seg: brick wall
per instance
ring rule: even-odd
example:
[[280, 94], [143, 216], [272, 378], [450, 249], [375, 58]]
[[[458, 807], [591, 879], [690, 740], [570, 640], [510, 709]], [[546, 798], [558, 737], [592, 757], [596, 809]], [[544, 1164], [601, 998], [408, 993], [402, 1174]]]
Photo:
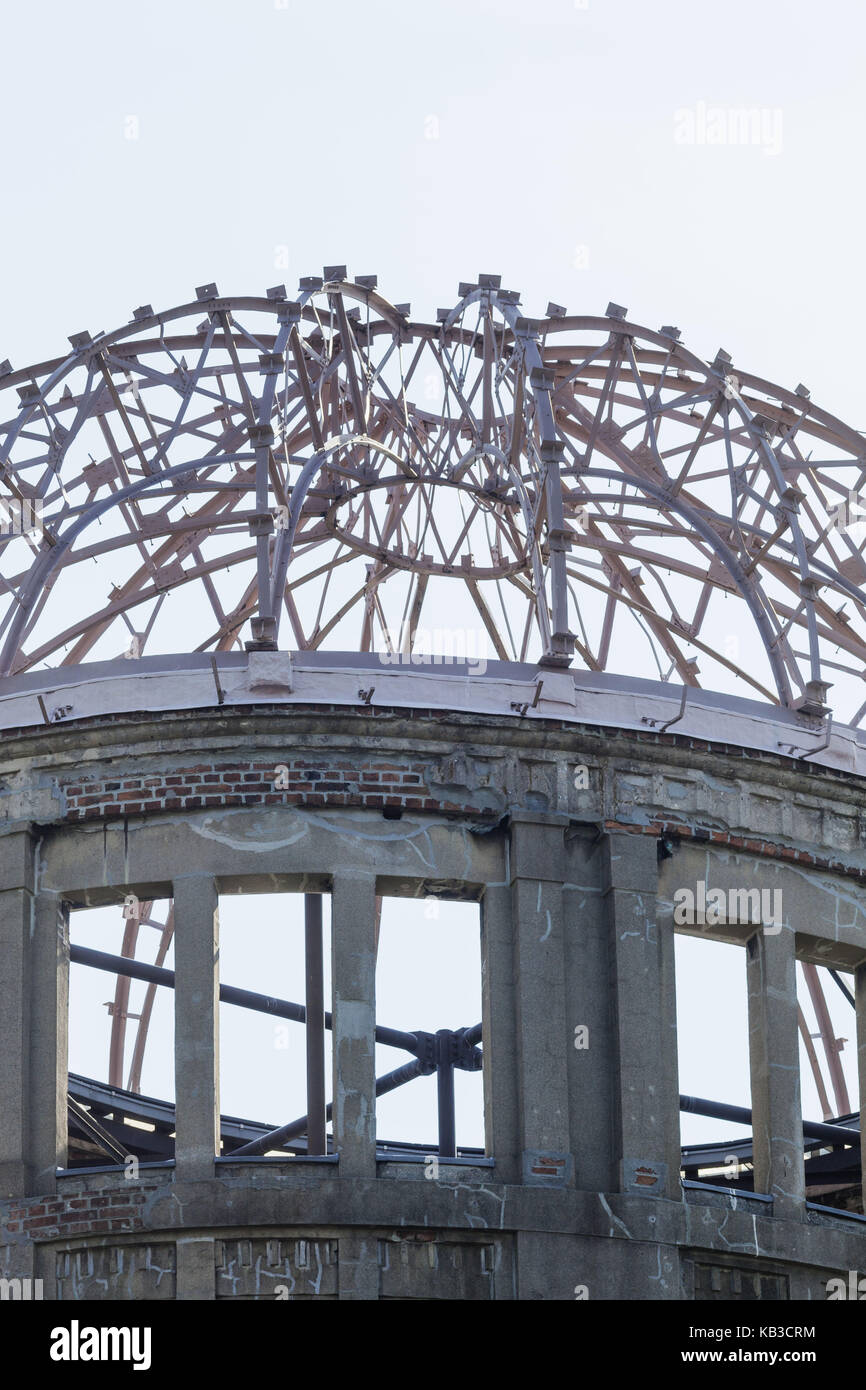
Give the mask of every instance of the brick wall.
[[157, 1184], [130, 1181], [120, 1190], [89, 1191], [85, 1189], [71, 1190], [55, 1196], [22, 1200], [14, 1199], [0, 1204], [0, 1244], [13, 1243], [25, 1236], [37, 1241], [91, 1234], [128, 1233], [145, 1229], [143, 1211], [149, 1195], [157, 1190]]
[[82, 778], [61, 784], [69, 820], [108, 819], [166, 811], [269, 805], [317, 807], [359, 807], [382, 810], [389, 808], [493, 816], [491, 810], [466, 802], [443, 801], [433, 795], [423, 781], [427, 767], [422, 763], [400, 764], [373, 760], [361, 763], [340, 760], [325, 768], [313, 765], [310, 759], [295, 759], [285, 762], [224, 762], [194, 765], [152, 775], [93, 778]]
[[[256, 806], [351, 807], [398, 812], [403, 810], [472, 816], [495, 821], [500, 813], [475, 803], [469, 789], [464, 800], [442, 800], [428, 787], [429, 765], [417, 762], [339, 760], [327, 766], [315, 766], [309, 757], [283, 761], [199, 763], [149, 775], [83, 778], [59, 784], [65, 799], [67, 820], [113, 819], [164, 812]], [[668, 814], [666, 818], [637, 823], [606, 820], [605, 829], [701, 841], [759, 856], [795, 862], [866, 883], [866, 869], [806, 849], [711, 828]]]

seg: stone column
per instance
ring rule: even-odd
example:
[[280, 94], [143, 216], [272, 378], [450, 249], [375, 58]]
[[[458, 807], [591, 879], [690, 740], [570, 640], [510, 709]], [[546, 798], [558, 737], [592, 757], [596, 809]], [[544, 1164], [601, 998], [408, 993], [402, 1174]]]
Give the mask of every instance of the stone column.
[[617, 1073], [611, 973], [611, 951], [606, 892], [606, 857], [599, 841], [587, 829], [570, 836], [566, 844], [568, 882], [563, 894], [565, 918], [565, 957], [569, 1045], [569, 1104], [576, 1187], [585, 1191], [603, 1192], [618, 1191], [619, 1182], [612, 1121], [618, 1099], [614, 1084]]
[[376, 1179], [375, 1056], [375, 993], [376, 937], [375, 877], [337, 874], [333, 877], [332, 908], [333, 1070], [333, 1133], [341, 1177]]
[[66, 906], [55, 896], [35, 892], [36, 835], [28, 828], [0, 836], [0, 1001], [0, 1117], [0, 1196], [45, 1195], [54, 1191], [56, 1168], [65, 1166], [67, 1139], [66, 1101], [68, 1058], [67, 1033], [69, 948]]
[[856, 968], [854, 975], [854, 985], [857, 1026], [857, 1043], [859, 1102], [859, 1112], [861, 1117], [861, 1159], [862, 1186], [861, 1207], [866, 1214], [866, 1126], [862, 1123], [862, 1118], [866, 1113], [866, 961]]
[[173, 881], [175, 934], [175, 1010], [176, 1180], [198, 1180], [214, 1177], [214, 1157], [220, 1146], [218, 1025], [219, 953], [218, 904], [216, 885], [213, 877], [196, 875]]
[[495, 1161], [496, 1182], [518, 1183], [521, 1177], [522, 1145], [519, 1141], [517, 1057], [514, 1044], [516, 1011], [514, 977], [514, 950], [510, 886], [498, 885], [486, 888], [481, 905], [481, 940], [483, 1060], [486, 1151]]
[[673, 922], [657, 915], [657, 848], [654, 836], [617, 831], [604, 837], [606, 884], [604, 892], [611, 942], [610, 960], [615, 992], [614, 1003], [615, 1078], [613, 1087], [615, 1152], [620, 1190], [681, 1201], [678, 1079], [677, 1072]]
[[568, 818], [560, 816], [532, 816], [521, 813], [511, 816], [511, 888], [515, 1005], [515, 1055], [518, 1101], [517, 1113], [519, 1146], [522, 1156], [522, 1181], [533, 1186], [573, 1186], [574, 1166], [570, 1146], [568, 1094], [568, 1048], [570, 1044], [566, 1003], [563, 933], [564, 831]]
[[774, 1197], [774, 1214], [800, 1216], [805, 1198], [805, 1187], [799, 1059], [798, 1011], [794, 930], [786, 925], [779, 931], [758, 931], [747, 943], [747, 972], [753, 1142], [754, 1190]]
[[34, 899], [32, 953], [30, 1033], [30, 1060], [31, 1154], [36, 1191], [47, 1193], [55, 1191], [56, 1170], [67, 1164], [68, 1104], [69, 926], [67, 905], [55, 895], [39, 891]]

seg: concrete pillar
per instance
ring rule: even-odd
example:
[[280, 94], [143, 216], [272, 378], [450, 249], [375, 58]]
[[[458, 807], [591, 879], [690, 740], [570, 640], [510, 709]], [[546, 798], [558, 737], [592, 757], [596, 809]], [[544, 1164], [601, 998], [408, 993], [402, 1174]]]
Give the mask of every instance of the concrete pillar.
[[575, 1186], [581, 1190], [597, 1192], [617, 1191], [619, 1183], [612, 1119], [618, 1099], [613, 1085], [617, 1073], [615, 1032], [612, 1014], [613, 997], [610, 934], [607, 915], [605, 854], [590, 832], [571, 836], [566, 844], [568, 886], [564, 889], [565, 939], [565, 968], [569, 1039], [568, 1056], [571, 1147], [575, 1162]]
[[47, 1193], [55, 1191], [56, 1170], [67, 1164], [68, 1104], [69, 925], [67, 905], [55, 895], [39, 892], [34, 899], [32, 955], [30, 1031], [30, 1073], [31, 1139], [33, 1172], [37, 1193]]
[[610, 954], [614, 994], [615, 1075], [614, 1080], [614, 1149], [620, 1190], [681, 1200], [673, 926], [671, 918], [657, 916], [657, 847], [654, 837], [624, 832], [606, 835], [603, 846], [606, 879], [604, 893], [611, 947]]
[[30, 1005], [29, 992], [29, 934], [32, 904], [32, 893], [20, 888], [0, 893], [0, 997], [4, 1001], [0, 1013], [0, 1138], [0, 1197], [35, 1195], [30, 1185], [28, 1051], [26, 1040], [29, 1036]]
[[861, 1207], [866, 1215], [866, 1126], [862, 1121], [862, 1117], [866, 1116], [866, 961], [856, 968], [854, 975], [854, 985], [856, 1012], [859, 1101], [859, 1112], [861, 1117], [861, 1166], [862, 1184]]
[[780, 931], [758, 931], [749, 940], [747, 950], [747, 978], [753, 1141], [754, 1189], [774, 1197], [774, 1214], [796, 1216], [803, 1211], [805, 1184], [801, 1109], [795, 943], [794, 930], [784, 925]]
[[67, 1137], [66, 1096], [67, 1087], [68, 935], [66, 907], [54, 895], [36, 894], [34, 876], [37, 838], [27, 829], [0, 837], [0, 945], [0, 1135], [0, 1196], [44, 1195], [55, 1191], [55, 1168], [65, 1166]]
[[339, 1154], [339, 1173], [343, 1177], [376, 1179], [375, 1051], [375, 988], [376, 940], [375, 878], [338, 874], [333, 877], [332, 906], [333, 1070], [333, 1131], [335, 1147]]
[[191, 876], [175, 880], [173, 887], [175, 935], [175, 1014], [176, 1180], [198, 1180], [212, 1177], [220, 1143], [219, 1104], [218, 992], [219, 988], [218, 958], [219, 954], [218, 901], [215, 880], [209, 876]]
[[517, 1060], [514, 1046], [515, 1026], [514, 951], [510, 885], [486, 888], [481, 904], [481, 940], [483, 1063], [486, 1153], [495, 1159], [495, 1178], [497, 1182], [518, 1183], [521, 1177], [522, 1147], [519, 1141]]
[[215, 1262], [214, 1241], [213, 1237], [178, 1236], [176, 1244], [176, 1301], [206, 1301], [215, 1300]]
[[518, 1103], [518, 1136], [522, 1159], [522, 1181], [531, 1185], [558, 1186], [573, 1185], [574, 1167], [570, 1146], [568, 1091], [568, 1048], [570, 1044], [566, 1004], [563, 940], [563, 889], [565, 817], [520, 816], [511, 817], [511, 898], [513, 929], [515, 1012], [515, 1051]]

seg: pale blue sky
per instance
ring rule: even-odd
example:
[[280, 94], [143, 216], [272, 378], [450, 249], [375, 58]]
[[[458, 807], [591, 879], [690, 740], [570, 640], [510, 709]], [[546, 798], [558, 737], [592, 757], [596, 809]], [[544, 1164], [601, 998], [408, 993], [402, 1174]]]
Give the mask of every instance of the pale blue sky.
[[[46, 1], [4, 13], [3, 152], [4, 255], [0, 267], [0, 353], [18, 366], [64, 350], [68, 333], [118, 326], [141, 301], [164, 307], [191, 297], [194, 286], [215, 279], [224, 293], [251, 292], [345, 261], [355, 273], [378, 273], [383, 292], [426, 316], [456, 298], [457, 281], [491, 270], [522, 292], [529, 312], [543, 312], [549, 299], [593, 313], [615, 299], [649, 327], [675, 322], [692, 350], [709, 357], [722, 345], [743, 365], [791, 387], [803, 379], [819, 403], [866, 429], [860, 394], [861, 249], [864, 11], [855, 1], [735, 0], [718, 7], [677, 0], [590, 0], [586, 9], [569, 0], [442, 0], [426, 5], [397, 0], [286, 0], [156, 0], [150, 4]], [[701, 104], [726, 108], [757, 107], [782, 114], [782, 147], [678, 145], [674, 113]], [[138, 139], [128, 139], [130, 115], [138, 119]]]
[[[679, 325], [687, 347], [708, 358], [723, 346], [740, 366], [791, 387], [803, 380], [819, 405], [866, 430], [862, 385], [862, 193], [864, 10], [853, 1], [731, 0], [723, 6], [644, 0], [443, 0], [427, 5], [394, 1], [154, 0], [149, 4], [46, 0], [37, 6], [8, 6], [3, 16], [4, 74], [0, 92], [3, 256], [0, 260], [0, 355], [18, 367], [64, 353], [69, 333], [114, 328], [142, 301], [160, 308], [190, 299], [195, 286], [214, 279], [225, 294], [253, 293], [345, 261], [351, 273], [378, 273], [382, 292], [426, 318], [457, 298], [457, 282], [490, 270], [521, 291], [529, 314], [542, 313], [551, 298], [575, 311], [602, 312], [610, 299], [626, 305], [637, 323]], [[721, 145], [678, 143], [683, 114], [761, 107], [775, 141]], [[742, 1098], [725, 1085], [724, 1052], [707, 1059], [706, 1090], [726, 1101]], [[688, 1117], [687, 1138], [721, 1129]], [[700, 999], [700, 967], [687, 966]]]

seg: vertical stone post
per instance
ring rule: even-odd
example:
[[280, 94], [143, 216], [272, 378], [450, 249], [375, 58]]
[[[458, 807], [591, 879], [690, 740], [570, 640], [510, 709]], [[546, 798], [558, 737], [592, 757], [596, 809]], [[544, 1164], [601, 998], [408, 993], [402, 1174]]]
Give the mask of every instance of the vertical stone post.
[[754, 1189], [774, 1197], [774, 1214], [800, 1216], [805, 1198], [805, 1185], [799, 1059], [798, 1010], [796, 983], [795, 935], [793, 929], [784, 924], [780, 931], [759, 930], [749, 941], [747, 949], [748, 1010], [752, 1108]]
[[515, 1010], [515, 1050], [518, 1102], [518, 1136], [522, 1159], [522, 1180], [526, 1184], [557, 1187], [574, 1185], [574, 1166], [570, 1146], [568, 1079], [569, 1018], [566, 1005], [563, 936], [563, 899], [564, 829], [568, 822], [567, 817], [514, 813], [511, 825], [511, 899], [513, 931]]
[[219, 969], [218, 897], [214, 878], [198, 874], [173, 881], [175, 934], [175, 1011], [176, 1181], [213, 1178], [215, 1155], [219, 1153], [220, 1137], [219, 1092]]
[[495, 1178], [496, 1182], [517, 1183], [521, 1180], [522, 1144], [519, 1139], [518, 1100], [518, 1063], [515, 1049], [516, 1007], [514, 977], [514, 948], [512, 924], [511, 886], [497, 885], [486, 888], [481, 905], [481, 941], [483, 1061], [486, 1153], [495, 1159]]
[[30, 1035], [30, 1108], [31, 1159], [36, 1192], [47, 1193], [55, 1191], [56, 1170], [67, 1164], [68, 1104], [69, 925], [67, 906], [58, 896], [39, 890], [35, 896], [33, 910]]
[[855, 968], [854, 981], [856, 1013], [859, 1102], [859, 1111], [861, 1118], [861, 1163], [862, 1183], [861, 1208], [866, 1215], [866, 1127], [862, 1122], [862, 1118], [866, 1113], [866, 961]]
[[611, 942], [611, 963], [615, 994], [614, 1004], [616, 1065], [614, 1117], [615, 1150], [620, 1190], [681, 1201], [678, 1079], [677, 1070], [673, 919], [657, 915], [657, 846], [654, 836], [615, 831], [605, 837], [606, 875], [605, 897]]
[[29, 826], [0, 837], [0, 962], [0, 1117], [0, 1196], [47, 1195], [55, 1190], [56, 1168], [65, 1166], [67, 1139], [66, 1113], [69, 943], [66, 907], [59, 897], [37, 891], [37, 838]]
[[[339, 1174], [342, 1179], [376, 1180], [375, 1023], [375, 981], [378, 917], [376, 905], [375, 878], [337, 873], [333, 876], [331, 917], [333, 1016], [333, 1144], [339, 1155]], [[377, 1300], [379, 1293], [378, 1243], [375, 1237], [355, 1230], [339, 1238], [338, 1300], [342, 1301]]]
[[376, 1178], [375, 1139], [375, 1002], [376, 924], [375, 878], [337, 874], [333, 875], [332, 906], [333, 1067], [333, 1131], [342, 1177]]
[[611, 951], [606, 892], [606, 856], [601, 843], [587, 829], [569, 836], [566, 843], [567, 883], [563, 893], [565, 922], [565, 962], [568, 1020], [569, 1104], [576, 1187], [594, 1192], [615, 1192], [619, 1185], [612, 1120], [617, 1101], [614, 1085], [617, 1069], [613, 1006]]

